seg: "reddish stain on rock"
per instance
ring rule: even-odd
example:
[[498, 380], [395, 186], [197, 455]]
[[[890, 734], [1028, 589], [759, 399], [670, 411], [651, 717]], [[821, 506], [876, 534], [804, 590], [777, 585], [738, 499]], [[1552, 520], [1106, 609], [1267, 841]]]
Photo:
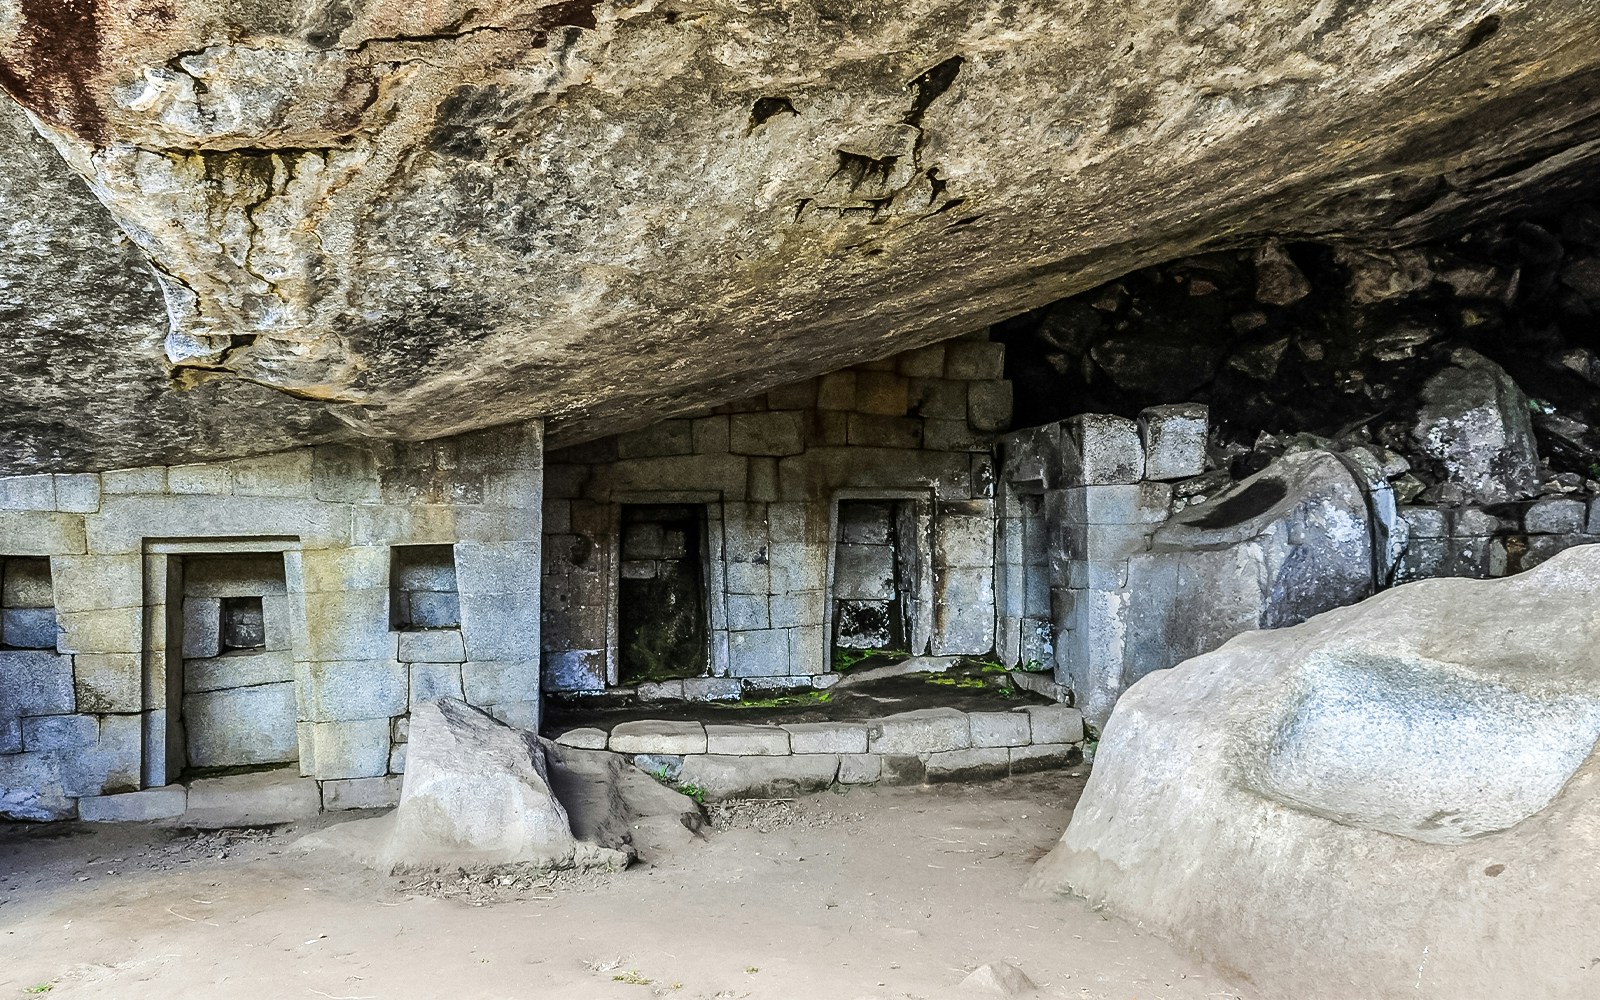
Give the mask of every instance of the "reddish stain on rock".
[[100, 68], [99, 0], [20, 0], [18, 13], [19, 33], [0, 61], [0, 89], [47, 122], [99, 146], [104, 143], [106, 124], [104, 113], [90, 94], [89, 82]]

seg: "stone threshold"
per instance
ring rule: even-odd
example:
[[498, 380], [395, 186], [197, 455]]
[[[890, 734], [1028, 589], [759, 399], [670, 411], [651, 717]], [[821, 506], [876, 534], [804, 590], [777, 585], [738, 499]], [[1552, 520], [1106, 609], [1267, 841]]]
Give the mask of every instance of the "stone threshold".
[[625, 721], [610, 728], [577, 727], [556, 735], [557, 745], [622, 754], [665, 783], [707, 799], [781, 797], [826, 789], [835, 785], [910, 784], [991, 779], [1067, 766], [1081, 761], [1085, 734], [1083, 717], [1077, 709], [1060, 704], [1023, 706], [1007, 711], [962, 711], [951, 708], [922, 709], [869, 720], [752, 725], [660, 720]]

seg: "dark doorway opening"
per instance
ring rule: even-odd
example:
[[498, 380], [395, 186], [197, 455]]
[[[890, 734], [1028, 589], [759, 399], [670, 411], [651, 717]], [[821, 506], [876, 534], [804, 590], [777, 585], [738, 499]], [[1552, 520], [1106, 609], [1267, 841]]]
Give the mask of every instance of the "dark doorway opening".
[[707, 675], [709, 656], [705, 561], [705, 508], [696, 504], [624, 505], [621, 510], [621, 561], [619, 570], [618, 613], [619, 683], [626, 685]]
[[915, 504], [909, 501], [877, 500], [841, 500], [838, 507], [838, 529], [834, 568], [834, 646], [843, 650], [907, 650], [911, 633], [912, 604], [915, 599], [914, 561], [917, 550]]

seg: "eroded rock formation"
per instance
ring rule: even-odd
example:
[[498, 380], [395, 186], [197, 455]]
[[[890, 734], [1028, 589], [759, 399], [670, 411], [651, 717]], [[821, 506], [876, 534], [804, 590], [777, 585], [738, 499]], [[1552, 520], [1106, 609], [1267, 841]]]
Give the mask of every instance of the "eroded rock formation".
[[1600, 675], [1595, 660], [1593, 607], [1600, 549], [1589, 545], [1565, 552], [1531, 572], [1503, 581], [1434, 580], [1408, 585], [1288, 629], [1243, 634], [1216, 651], [1144, 678], [1124, 695], [1105, 730], [1090, 780], [1060, 845], [1035, 869], [1033, 888], [1082, 896], [1247, 976], [1264, 995], [1321, 998], [1455, 997], [1512, 993], [1537, 982], [1542, 996], [1577, 999], [1594, 992], [1586, 958], [1595, 949], [1596, 739], [1600, 734]]
[[[1, 305], [24, 348], [0, 385], [18, 403], [4, 414], [5, 472], [222, 457], [365, 433], [421, 438], [543, 414], [557, 443], [608, 432], [966, 331], [1094, 285], [1139, 266], [1278, 233], [1407, 241], [1563, 188], [1593, 160], [1600, 131], [1600, 28], [1585, 3], [1345, 2], [1303, 10], [1280, 5], [987, 3], [744, 6], [528, 0], [258, 4], [10, 0], [0, 5], [0, 84], [12, 97], [0, 159], [0, 271], [9, 292]], [[21, 131], [24, 111], [103, 208]]]

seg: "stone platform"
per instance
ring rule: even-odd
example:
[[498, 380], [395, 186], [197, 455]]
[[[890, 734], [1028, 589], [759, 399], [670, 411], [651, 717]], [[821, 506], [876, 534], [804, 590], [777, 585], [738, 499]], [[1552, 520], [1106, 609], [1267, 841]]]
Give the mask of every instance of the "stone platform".
[[1069, 765], [1081, 760], [1085, 729], [1081, 712], [1065, 705], [1032, 704], [998, 711], [963, 711], [952, 708], [927, 708], [864, 720], [753, 724], [654, 719], [619, 722], [609, 727], [577, 726], [554, 735], [558, 745], [591, 750], [607, 750], [630, 757], [636, 765], [679, 788], [711, 798], [778, 797], [825, 789], [835, 785], [896, 784], [989, 779]]

